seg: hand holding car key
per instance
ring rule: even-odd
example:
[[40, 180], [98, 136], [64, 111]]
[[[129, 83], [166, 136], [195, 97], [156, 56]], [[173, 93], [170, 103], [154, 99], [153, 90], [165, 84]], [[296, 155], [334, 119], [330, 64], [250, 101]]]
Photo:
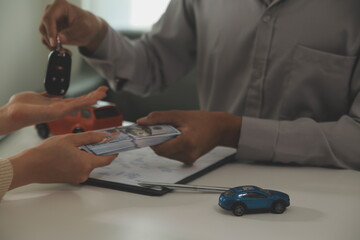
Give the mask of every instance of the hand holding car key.
[[61, 96], [65, 95], [65, 94], [68, 89], [70, 83], [71, 67], [71, 57], [62, 46], [59, 37], [57, 37], [57, 45], [56, 49], [50, 52], [48, 59], [48, 64], [44, 83], [47, 93], [51, 95], [57, 95]]

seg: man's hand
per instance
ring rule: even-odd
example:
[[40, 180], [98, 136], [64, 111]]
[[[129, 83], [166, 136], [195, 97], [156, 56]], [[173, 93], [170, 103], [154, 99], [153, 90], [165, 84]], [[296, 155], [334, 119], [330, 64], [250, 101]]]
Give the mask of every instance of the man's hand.
[[141, 125], [165, 124], [169, 124], [174, 126], [180, 130], [182, 134], [173, 139], [159, 145], [151, 147], [159, 155], [173, 159], [178, 160], [187, 164], [191, 164], [197, 160], [197, 159], [217, 146], [225, 146], [237, 148], [237, 145], [239, 140], [242, 118], [237, 116], [221, 112], [191, 111], [167, 111], [163, 112], [155, 112], [151, 113], [146, 117], [140, 119], [136, 122]]
[[103, 86], [92, 92], [84, 96], [64, 99], [60, 97], [53, 97], [45, 93], [23, 92], [12, 96], [7, 104], [0, 108], [0, 136], [23, 127], [40, 123], [53, 121], [73, 112], [94, 104], [99, 100], [105, 97], [108, 88]]
[[106, 34], [108, 26], [106, 22], [93, 14], [63, 0], [55, 0], [53, 4], [49, 5], [45, 8], [45, 13], [40, 24], [39, 29], [42, 36], [42, 43], [52, 50], [57, 45], [56, 38], [59, 36], [61, 43], [66, 44], [84, 47], [90, 52], [94, 52], [104, 38]]
[[115, 159], [117, 155], [101, 156], [94, 155], [81, 150], [77, 147], [87, 144], [97, 143], [105, 139], [106, 133], [102, 132], [86, 132], [84, 133], [61, 135], [49, 138], [39, 145], [10, 158], [9, 159], [12, 164], [14, 171], [14, 177], [10, 189], [25, 185], [32, 183], [71, 183], [75, 184], [83, 182], [87, 180], [90, 173], [94, 168], [104, 166], [109, 164]]

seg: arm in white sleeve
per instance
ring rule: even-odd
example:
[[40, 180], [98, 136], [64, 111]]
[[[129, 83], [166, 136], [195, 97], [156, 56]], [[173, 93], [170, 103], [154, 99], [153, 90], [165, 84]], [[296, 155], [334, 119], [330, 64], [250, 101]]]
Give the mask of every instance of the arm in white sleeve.
[[126, 38], [114, 30], [109, 28], [104, 40], [94, 54], [85, 58], [102, 76], [108, 80], [111, 87], [115, 90], [120, 90], [119, 83], [126, 81], [124, 89], [140, 95], [147, 95], [151, 93], [158, 92], [164, 89], [183, 76], [193, 68], [195, 61], [195, 51], [196, 43], [192, 14], [184, 1], [171, 1], [166, 11], [159, 21], [155, 24], [150, 32], [143, 35], [141, 39], [131, 41]]
[[360, 63], [358, 63], [352, 79], [349, 96], [351, 104], [348, 114], [344, 115], [334, 122], [317, 122], [309, 118], [302, 118], [292, 121], [282, 121], [259, 119], [244, 117], [239, 143], [237, 156], [240, 160], [263, 161], [268, 161], [284, 163], [293, 163], [322, 166], [333, 166], [343, 168], [351, 168], [360, 170], [360, 149], [359, 145], [360, 141]]

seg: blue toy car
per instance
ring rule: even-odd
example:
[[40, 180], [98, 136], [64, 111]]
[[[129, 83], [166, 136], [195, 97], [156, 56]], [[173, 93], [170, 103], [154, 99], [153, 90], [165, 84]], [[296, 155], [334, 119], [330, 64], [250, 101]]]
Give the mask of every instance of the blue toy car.
[[290, 199], [288, 194], [282, 192], [271, 190], [263, 189], [259, 187], [255, 186], [241, 186], [237, 187], [231, 188], [230, 189], [222, 193], [219, 198], [219, 206], [227, 210], [231, 210], [235, 216], [241, 216], [245, 213], [254, 212], [266, 212], [270, 211], [274, 213], [279, 214], [283, 213], [290, 204]]

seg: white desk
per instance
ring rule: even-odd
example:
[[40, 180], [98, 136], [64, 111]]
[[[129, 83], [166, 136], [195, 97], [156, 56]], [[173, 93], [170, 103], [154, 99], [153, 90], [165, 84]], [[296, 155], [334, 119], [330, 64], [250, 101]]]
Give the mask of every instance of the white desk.
[[[251, 184], [283, 191], [290, 195], [291, 205], [284, 214], [278, 215], [267, 213], [253, 214], [237, 217], [217, 206], [218, 194], [205, 193], [173, 192], [160, 197], [153, 197], [89, 186], [75, 186], [64, 184], [30, 185], [9, 192], [0, 204], [0, 240], [50, 240], [79, 239], [115, 240], [123, 239], [140, 240], [229, 239], [307, 239], [360, 240], [360, 172], [355, 171], [305, 167], [284, 167], [233, 163], [222, 167], [196, 180], [194, 184], [229, 186]], [[33, 128], [26, 128], [11, 135], [0, 143], [0, 156], [7, 157], [40, 142]]]

